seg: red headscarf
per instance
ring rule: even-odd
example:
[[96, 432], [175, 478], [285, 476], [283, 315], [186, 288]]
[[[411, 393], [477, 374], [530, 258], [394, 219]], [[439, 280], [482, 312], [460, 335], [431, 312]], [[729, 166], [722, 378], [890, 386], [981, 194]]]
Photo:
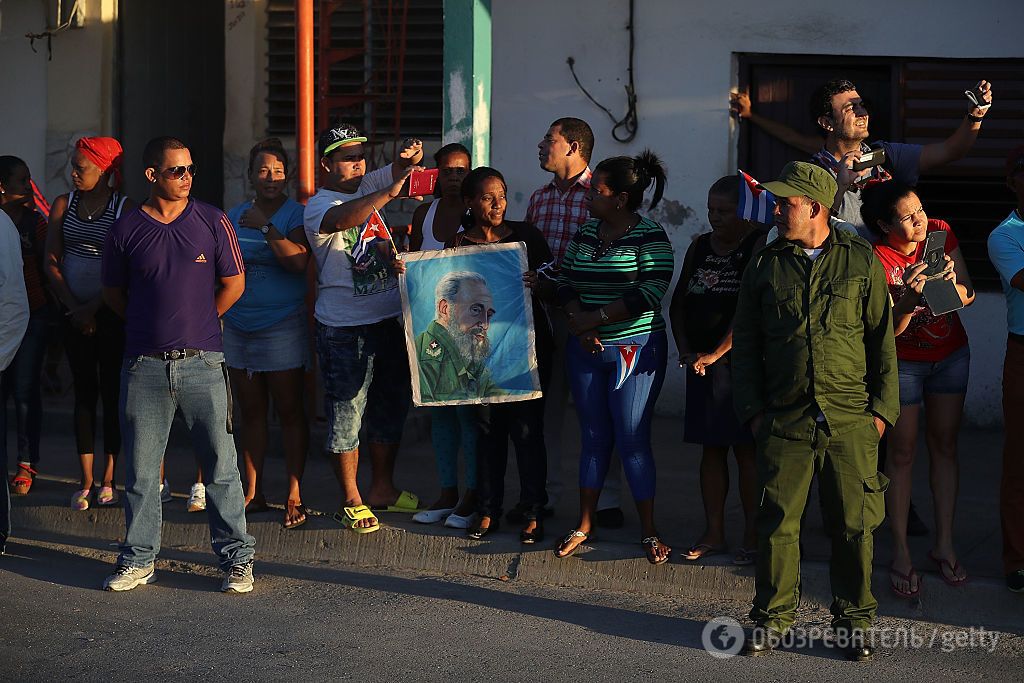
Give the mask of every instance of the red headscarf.
[[120, 143], [112, 137], [82, 137], [76, 143], [76, 148], [81, 152], [104, 173], [111, 172], [114, 180], [114, 187], [119, 189], [121, 182], [121, 173], [120, 168], [123, 157], [123, 151]]

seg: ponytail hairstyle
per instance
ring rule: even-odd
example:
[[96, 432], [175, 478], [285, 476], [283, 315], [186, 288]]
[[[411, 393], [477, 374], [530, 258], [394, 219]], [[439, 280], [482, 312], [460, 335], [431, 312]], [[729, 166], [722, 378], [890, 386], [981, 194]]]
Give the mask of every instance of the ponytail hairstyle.
[[256, 161], [261, 153], [267, 153], [276, 156], [282, 163], [285, 169], [285, 176], [287, 177], [289, 173], [288, 167], [289, 162], [287, 153], [281, 140], [276, 137], [269, 137], [258, 142], [251, 148], [249, 156], [248, 172], [251, 177]]
[[[502, 174], [497, 170], [490, 167], [483, 166], [474, 169], [468, 173], [463, 182], [461, 188], [461, 195], [464, 200], [471, 199], [477, 195], [483, 182], [489, 178], [497, 178], [501, 183], [507, 193], [507, 184]], [[471, 213], [468, 209], [462, 220], [462, 226], [466, 231], [474, 226], [474, 220]]]
[[632, 211], [640, 207], [646, 189], [654, 183], [654, 191], [649, 209], [653, 209], [662, 198], [666, 180], [666, 172], [662, 161], [648, 148], [635, 157], [619, 156], [606, 159], [599, 163], [594, 172], [595, 176], [599, 173], [605, 174], [605, 184], [615, 193], [626, 193], [628, 197], [626, 208]]

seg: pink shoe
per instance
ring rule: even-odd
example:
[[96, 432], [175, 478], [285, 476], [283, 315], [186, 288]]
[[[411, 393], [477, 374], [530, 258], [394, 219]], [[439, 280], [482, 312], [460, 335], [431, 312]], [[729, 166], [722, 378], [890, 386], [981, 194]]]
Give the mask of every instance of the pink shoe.
[[89, 509], [89, 503], [90, 489], [84, 489], [75, 492], [71, 498], [71, 509], [78, 511], [84, 511]]
[[117, 498], [113, 487], [109, 486], [102, 486], [99, 490], [96, 497], [96, 502], [98, 506], [111, 506], [117, 503]]

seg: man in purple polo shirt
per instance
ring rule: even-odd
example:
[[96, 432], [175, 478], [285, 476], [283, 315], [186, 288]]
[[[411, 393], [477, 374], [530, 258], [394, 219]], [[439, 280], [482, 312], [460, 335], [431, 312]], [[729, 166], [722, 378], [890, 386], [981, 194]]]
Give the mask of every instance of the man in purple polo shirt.
[[104, 581], [104, 590], [125, 591], [155, 581], [154, 564], [161, 541], [160, 465], [176, 410], [180, 410], [191, 435], [204, 476], [212, 544], [225, 575], [220, 590], [241, 593], [252, 591], [255, 540], [246, 531], [243, 496], [234, 443], [227, 429], [229, 411], [219, 318], [234, 304], [244, 291], [243, 261], [234, 230], [223, 211], [188, 197], [195, 169], [187, 146], [173, 137], [159, 137], [148, 142], [142, 155], [151, 196], [136, 209], [121, 216], [107, 234], [102, 263], [103, 295], [108, 305], [126, 319], [126, 348], [121, 377], [121, 417], [126, 475], [125, 509], [127, 529], [115, 572]]

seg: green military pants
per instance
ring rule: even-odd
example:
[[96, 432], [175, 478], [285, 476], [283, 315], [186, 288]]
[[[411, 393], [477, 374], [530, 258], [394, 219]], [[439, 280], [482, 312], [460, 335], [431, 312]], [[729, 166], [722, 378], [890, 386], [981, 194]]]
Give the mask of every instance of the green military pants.
[[762, 496], [757, 518], [758, 556], [756, 571], [756, 592], [750, 616], [756, 623], [784, 634], [793, 625], [800, 598], [800, 541], [801, 520], [807, 502], [812, 476], [818, 475], [819, 494], [826, 530], [832, 540], [830, 574], [833, 599], [831, 607], [833, 628], [866, 629], [871, 625], [877, 611], [877, 602], [871, 592], [873, 532], [884, 519], [884, 492], [889, 482], [877, 469], [878, 432], [869, 414], [861, 424], [835, 437], [830, 437], [824, 424], [817, 426], [810, 441], [776, 436], [766, 425], [758, 436], [757, 467]]

